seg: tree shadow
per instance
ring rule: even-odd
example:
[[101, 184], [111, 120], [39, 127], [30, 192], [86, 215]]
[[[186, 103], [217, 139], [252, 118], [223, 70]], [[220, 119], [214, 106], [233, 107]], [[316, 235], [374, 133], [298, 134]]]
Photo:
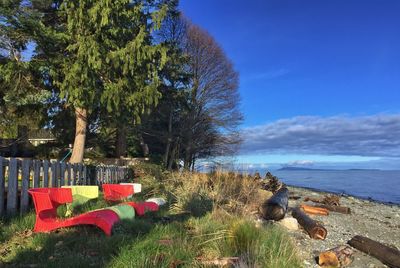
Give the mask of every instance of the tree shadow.
[[112, 232], [112, 236], [107, 236], [98, 228], [91, 226], [78, 226], [70, 228], [63, 228], [51, 233], [41, 233], [33, 234], [31, 239], [23, 249], [19, 248], [13, 258], [8, 262], [3, 264], [7, 267], [86, 267], [92, 266], [97, 267], [103, 267], [119, 254], [119, 249], [145, 237], [155, 226], [154, 221], [150, 218], [136, 218], [130, 221], [124, 220], [114, 225]]

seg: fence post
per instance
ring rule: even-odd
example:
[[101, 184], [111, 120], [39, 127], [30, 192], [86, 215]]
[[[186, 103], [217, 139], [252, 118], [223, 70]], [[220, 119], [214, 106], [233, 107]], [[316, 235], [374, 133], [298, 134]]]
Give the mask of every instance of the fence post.
[[55, 161], [51, 162], [51, 187], [57, 187], [57, 163], [58, 162]]
[[90, 185], [90, 182], [88, 182], [87, 170], [88, 172], [86, 165], [83, 165], [83, 179], [84, 185]]
[[29, 196], [28, 191], [30, 184], [30, 170], [31, 160], [25, 158], [22, 162], [22, 185], [21, 189], [20, 208], [20, 213], [22, 214], [28, 211], [29, 203]]
[[33, 181], [33, 188], [39, 188], [40, 186], [40, 177], [41, 161], [39, 160], [34, 160], [33, 165], [34, 172]]
[[14, 158], [11, 158], [9, 162], [8, 186], [7, 201], [7, 213], [8, 215], [12, 215], [16, 213], [17, 209], [18, 191], [18, 160]]
[[76, 185], [78, 178], [78, 168], [76, 163], [74, 163], [73, 165], [72, 163], [73, 175], [72, 184], [70, 185]]
[[64, 186], [65, 184], [65, 172], [66, 166], [65, 162], [61, 162], [60, 167], [60, 186]]
[[0, 156], [0, 216], [3, 216], [5, 207], [4, 209], [5, 189], [5, 167], [4, 169], [5, 162], [3, 158], [3, 157]]
[[68, 187], [70, 185], [72, 185], [71, 180], [72, 180], [71, 169], [71, 163], [67, 163], [67, 183]]
[[103, 166], [100, 166], [99, 170], [100, 174], [100, 185], [104, 183], [104, 179]]
[[83, 177], [82, 175], [83, 171], [83, 167], [82, 163], [79, 163], [78, 166], [78, 181], [80, 185], [84, 185], [83, 181]]
[[43, 163], [43, 187], [49, 187], [49, 172], [48, 174], [49, 166], [49, 162], [48, 160], [44, 160]]

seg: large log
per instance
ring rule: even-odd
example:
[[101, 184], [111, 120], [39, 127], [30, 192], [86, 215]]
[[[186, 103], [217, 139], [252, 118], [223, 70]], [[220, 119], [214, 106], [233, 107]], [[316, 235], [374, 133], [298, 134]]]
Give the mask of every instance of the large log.
[[327, 230], [319, 223], [315, 221], [308, 216], [299, 208], [295, 208], [292, 212], [292, 216], [297, 219], [298, 222], [305, 230], [310, 236], [311, 238], [324, 240], [326, 238], [327, 234]]
[[378, 242], [362, 236], [357, 235], [347, 242], [351, 246], [357, 249], [378, 259], [390, 267], [395, 268], [400, 268], [400, 251], [394, 248], [389, 247]]
[[301, 204], [300, 207], [306, 214], [318, 215], [322, 215], [326, 216], [329, 215], [329, 211], [325, 208], [323, 208]]
[[289, 193], [288, 188], [284, 187], [280, 189], [271, 197], [271, 198], [267, 200], [261, 205], [260, 210], [261, 213], [263, 218], [267, 220], [273, 220], [277, 221], [283, 219], [286, 213], [288, 208], [288, 203]]
[[327, 209], [330, 211], [346, 214], [351, 214], [351, 209], [347, 207], [337, 206], [332, 206], [323, 204], [320, 204], [316, 206], [319, 207]]
[[344, 267], [349, 265], [353, 261], [353, 257], [354, 251], [352, 248], [347, 245], [342, 245], [320, 253], [318, 259], [318, 263], [320, 266], [337, 267]]
[[304, 201], [311, 201], [317, 203], [319, 203], [332, 206], [340, 206], [340, 197], [335, 195], [326, 195], [321, 199], [319, 199], [311, 197], [305, 197]]

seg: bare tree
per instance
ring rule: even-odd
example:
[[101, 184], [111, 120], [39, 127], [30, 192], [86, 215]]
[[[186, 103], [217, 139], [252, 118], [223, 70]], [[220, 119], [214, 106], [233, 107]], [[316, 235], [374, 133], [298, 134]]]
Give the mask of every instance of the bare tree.
[[237, 134], [237, 128], [242, 119], [242, 115], [239, 109], [238, 74], [234, 69], [232, 64], [223, 51], [211, 35], [196, 25], [189, 24], [187, 28], [184, 50], [189, 59], [187, 66], [187, 70], [191, 78], [187, 92], [188, 96], [187, 101], [187, 105], [188, 109], [185, 122], [184, 141], [184, 166], [188, 169], [193, 165], [196, 158], [207, 156], [212, 156], [232, 153], [236, 146], [240, 141], [239, 136]]
[[234, 153], [240, 141], [237, 128], [243, 118], [239, 110], [238, 75], [230, 61], [217, 43], [208, 33], [181, 16], [175, 14], [164, 21], [164, 25], [159, 34], [160, 41], [166, 44], [169, 48], [169, 60], [161, 73], [164, 84], [161, 90], [163, 96], [158, 106], [149, 117], [143, 120], [142, 129], [144, 139], [149, 145], [151, 151], [161, 157], [166, 167], [170, 169], [180, 160], [184, 160], [184, 165], [186, 169], [194, 168], [195, 160]]

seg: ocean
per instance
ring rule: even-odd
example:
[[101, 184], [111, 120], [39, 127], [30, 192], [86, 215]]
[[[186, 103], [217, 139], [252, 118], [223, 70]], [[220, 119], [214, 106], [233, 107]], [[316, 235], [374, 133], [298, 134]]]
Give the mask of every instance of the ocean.
[[[334, 193], [350, 195], [366, 199], [370, 199], [381, 202], [400, 204], [400, 171], [366, 170], [279, 170], [270, 172], [284, 182], [289, 185], [310, 188]], [[265, 176], [265, 170], [264, 173], [260, 172], [261, 176]]]

